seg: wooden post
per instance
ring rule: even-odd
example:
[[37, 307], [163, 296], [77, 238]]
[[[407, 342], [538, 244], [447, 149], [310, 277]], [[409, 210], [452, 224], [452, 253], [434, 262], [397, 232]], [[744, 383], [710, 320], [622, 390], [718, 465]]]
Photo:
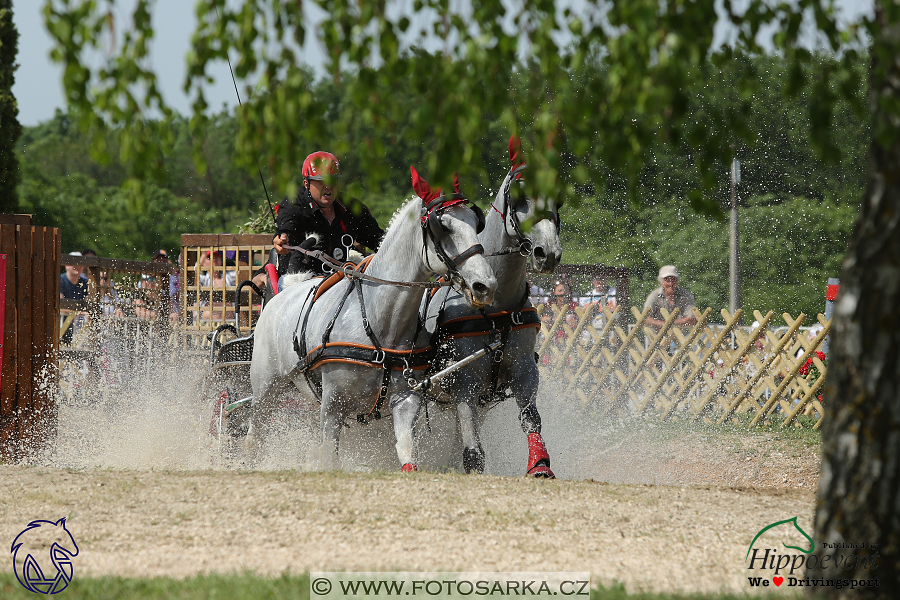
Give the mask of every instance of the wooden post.
[[0, 255], [5, 256], [0, 274], [5, 297], [2, 318], [2, 358], [0, 380], [0, 458], [8, 462], [17, 462], [41, 450], [55, 433], [58, 343], [56, 339], [59, 303], [59, 267], [60, 239], [59, 228], [33, 227], [31, 215], [0, 215]]

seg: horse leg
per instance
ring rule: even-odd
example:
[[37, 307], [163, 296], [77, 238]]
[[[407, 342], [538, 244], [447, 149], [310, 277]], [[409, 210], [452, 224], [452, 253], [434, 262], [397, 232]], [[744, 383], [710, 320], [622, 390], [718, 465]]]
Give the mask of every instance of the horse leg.
[[475, 473], [480, 474], [484, 472], [485, 464], [485, 454], [480, 442], [476, 420], [474, 403], [468, 398], [457, 403], [458, 423], [464, 446], [463, 455], [463, 467], [467, 474]]
[[249, 468], [253, 468], [259, 465], [262, 459], [270, 431], [270, 423], [274, 415], [276, 393], [278, 387], [273, 380], [257, 387], [254, 394], [254, 398], [250, 405], [249, 428], [244, 444], [245, 465]]
[[335, 470], [339, 464], [339, 441], [342, 424], [342, 417], [338, 409], [338, 404], [333, 393], [329, 394], [323, 391], [320, 416], [321, 426], [321, 434], [320, 443], [322, 468], [326, 470]]
[[421, 399], [418, 393], [410, 391], [405, 391], [394, 395], [390, 403], [393, 419], [397, 455], [403, 472], [410, 472], [417, 471], [414, 443], [414, 423], [421, 406]]
[[533, 360], [527, 359], [519, 362], [521, 366], [524, 362], [525, 368], [521, 369], [521, 376], [512, 379], [510, 384], [520, 412], [519, 416], [521, 427], [527, 436], [529, 453], [526, 474], [538, 478], [556, 478], [550, 467], [550, 458], [541, 435], [541, 418], [536, 405], [536, 400], [538, 384], [538, 372]]

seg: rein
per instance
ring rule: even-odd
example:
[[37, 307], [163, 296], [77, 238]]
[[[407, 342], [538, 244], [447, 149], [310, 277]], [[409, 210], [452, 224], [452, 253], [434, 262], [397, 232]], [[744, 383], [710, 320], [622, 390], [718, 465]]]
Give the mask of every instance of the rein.
[[[434, 356], [434, 347], [415, 349], [415, 343], [424, 325], [423, 321], [419, 319], [413, 341], [413, 347], [407, 352], [382, 347], [366, 314], [363, 286], [356, 280], [364, 280], [382, 284], [409, 287], [439, 288], [453, 285], [453, 279], [459, 276], [458, 266], [476, 254], [484, 254], [484, 247], [478, 243], [453, 258], [448, 257], [431, 230], [431, 218], [441, 205], [433, 202], [429, 205], [422, 221], [423, 247], [429, 235], [439, 258], [448, 268], [448, 280], [433, 282], [409, 282], [384, 280], [364, 273], [351, 264], [342, 264], [325, 253], [294, 246], [283, 246], [288, 249], [298, 251], [331, 266], [334, 271], [344, 273], [349, 283], [330, 321], [325, 328], [320, 345], [311, 351], [306, 348], [306, 327], [312, 308], [312, 303], [305, 313], [302, 324], [295, 328], [293, 346], [299, 360], [293, 371], [298, 374], [302, 373], [313, 392], [321, 398], [321, 384], [317, 385], [310, 379], [310, 372], [328, 362], [348, 363], [383, 369], [383, 374], [377, 398], [369, 411], [357, 415], [357, 421], [365, 425], [373, 419], [380, 419], [391, 381], [391, 371], [400, 370], [409, 387], [413, 388], [417, 383], [412, 374], [418, 368], [429, 368]], [[342, 343], [329, 343], [330, 334], [347, 300], [356, 288], [364, 331], [372, 344]], [[467, 201], [460, 195], [454, 195], [443, 208]], [[310, 291], [308, 298], [317, 299], [320, 284]]]
[[[297, 246], [283, 245], [286, 249], [295, 250], [318, 260], [331, 267], [333, 272], [340, 272], [349, 278], [354, 278], [381, 284], [408, 287], [438, 288], [453, 286], [456, 280], [461, 278], [459, 274], [458, 266], [471, 257], [477, 254], [484, 254], [484, 247], [480, 244], [476, 244], [455, 257], [450, 257], [446, 255], [441, 244], [436, 240], [429, 224], [432, 214], [458, 204], [468, 202], [462, 194], [454, 194], [449, 197], [441, 196], [426, 207], [426, 213], [422, 217], [423, 249], [426, 245], [426, 239], [430, 237], [439, 260], [447, 266], [449, 276], [446, 281], [438, 281], [434, 282], [426, 281], [418, 282], [394, 281], [382, 279], [358, 271], [353, 267], [338, 261], [322, 251], [316, 250], [310, 250]], [[519, 248], [507, 248], [489, 256], [507, 254], [518, 251], [522, 252], [523, 243]]]
[[381, 279], [358, 271], [353, 267], [340, 262], [334, 259], [322, 251], [316, 250], [309, 250], [296, 246], [284, 245], [283, 247], [290, 250], [296, 250], [306, 255], [317, 259], [331, 266], [334, 272], [340, 272], [350, 278], [355, 278], [382, 284], [409, 287], [439, 288], [453, 285], [452, 281], [422, 282], [415, 282], [393, 281]]

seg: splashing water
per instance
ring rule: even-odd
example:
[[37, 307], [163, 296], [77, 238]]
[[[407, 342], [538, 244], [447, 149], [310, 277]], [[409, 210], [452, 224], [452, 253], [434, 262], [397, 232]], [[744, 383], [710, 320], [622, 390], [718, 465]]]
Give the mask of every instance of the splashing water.
[[[245, 468], [240, 461], [221, 453], [219, 441], [209, 433], [215, 398], [200, 399], [201, 383], [207, 368], [157, 357], [130, 377], [115, 382], [107, 378], [86, 387], [73, 399], [60, 393], [56, 442], [46, 449], [38, 462], [62, 468], [162, 469], [183, 470]], [[685, 483], [677, 471], [678, 453], [690, 451], [676, 428], [658, 427], [648, 420], [609, 421], [581, 408], [576, 399], [560, 399], [554, 381], [544, 381], [539, 391], [538, 405], [543, 421], [543, 433], [556, 475], [563, 479], [593, 479], [615, 483]], [[274, 434], [259, 470], [317, 470], [323, 459], [317, 406], [296, 407], [277, 410]], [[515, 401], [508, 400], [485, 412], [480, 433], [486, 456], [486, 474], [523, 476], [528, 452]], [[354, 423], [342, 430], [340, 464], [345, 471], [398, 470], [392, 419], [382, 419], [365, 426]], [[430, 403], [420, 414], [418, 425], [418, 464], [423, 471], [461, 470], [462, 446], [457, 430], [455, 409], [441, 409]]]

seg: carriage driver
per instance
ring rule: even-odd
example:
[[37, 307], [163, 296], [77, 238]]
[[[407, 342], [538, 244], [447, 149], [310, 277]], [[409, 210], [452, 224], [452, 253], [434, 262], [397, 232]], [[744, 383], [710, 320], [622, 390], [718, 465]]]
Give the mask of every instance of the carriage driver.
[[[340, 261], [350, 260], [343, 244], [345, 234], [351, 236], [357, 248], [365, 247], [376, 251], [385, 234], [366, 206], [357, 199], [344, 200], [337, 194], [337, 184], [341, 176], [340, 164], [336, 157], [329, 152], [319, 151], [306, 156], [302, 166], [303, 185], [292, 203], [287, 197], [277, 206], [276, 229], [270, 261], [276, 265], [279, 276], [306, 271], [322, 272], [319, 261], [283, 246], [300, 246], [306, 249], [320, 250]], [[267, 283], [267, 275], [263, 272], [254, 276], [254, 282], [261, 287]]]

